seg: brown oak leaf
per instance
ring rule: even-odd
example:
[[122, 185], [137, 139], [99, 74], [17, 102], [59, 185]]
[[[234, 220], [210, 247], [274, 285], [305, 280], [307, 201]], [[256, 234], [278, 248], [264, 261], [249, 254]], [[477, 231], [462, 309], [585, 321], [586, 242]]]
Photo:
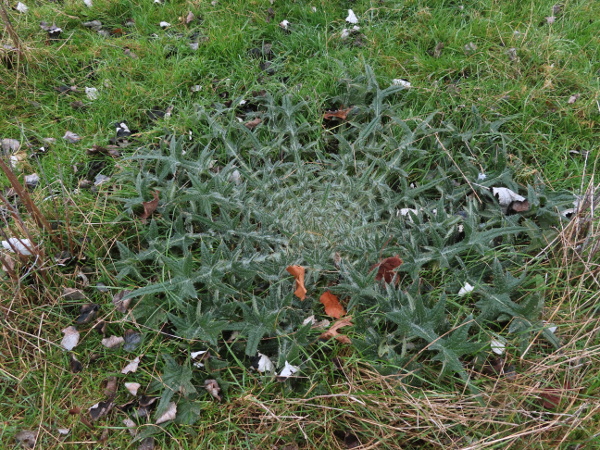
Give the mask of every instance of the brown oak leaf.
[[145, 202], [141, 202], [144, 208], [144, 213], [139, 217], [144, 221], [150, 217], [155, 211], [158, 205], [159, 201], [159, 192], [160, 191], [156, 190], [153, 192], [153, 200]]
[[301, 300], [304, 300], [306, 297], [307, 291], [304, 284], [305, 268], [301, 266], [297, 265], [287, 266], [286, 271], [295, 277], [296, 287], [294, 294]]
[[351, 340], [345, 335], [338, 333], [337, 329], [347, 326], [351, 326], [353, 325], [351, 321], [352, 317], [350, 316], [338, 320], [325, 332], [321, 334], [319, 338], [326, 340], [333, 338], [342, 343], [349, 344], [351, 343]]
[[326, 120], [338, 119], [342, 120], [346, 120], [349, 113], [353, 108], [354, 107], [348, 107], [350, 108], [336, 110], [334, 111], [326, 111], [323, 115], [323, 119]]
[[[397, 256], [387, 258], [372, 266], [371, 265], [370, 271], [372, 271], [376, 268], [379, 268], [375, 279], [378, 281], [384, 280], [387, 283], [391, 283], [397, 273], [393, 270], [401, 265], [403, 261]], [[396, 277], [395, 281], [396, 285], [400, 280]]]
[[339, 319], [344, 316], [346, 312], [337, 297], [329, 291], [325, 291], [320, 297], [320, 302], [324, 305], [325, 309], [325, 313], [332, 318]]

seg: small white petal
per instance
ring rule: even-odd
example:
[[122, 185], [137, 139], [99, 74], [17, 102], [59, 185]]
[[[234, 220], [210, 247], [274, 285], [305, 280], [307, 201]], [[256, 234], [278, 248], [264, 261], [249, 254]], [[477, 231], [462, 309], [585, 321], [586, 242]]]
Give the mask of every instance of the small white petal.
[[348, 15], [345, 20], [347, 20], [345, 21], [352, 24], [356, 24], [358, 23], [358, 19], [352, 9], [349, 9], [348, 11]]
[[505, 351], [505, 344], [501, 341], [496, 339], [492, 339], [491, 342], [491, 348], [493, 352], [499, 355], [502, 355]]
[[468, 282], [459, 290], [458, 295], [459, 296], [463, 296], [473, 291], [474, 290], [474, 286], [470, 285]]
[[22, 13], [27, 13], [29, 8], [24, 4], [20, 2], [18, 2], [15, 8], [18, 11]]
[[257, 369], [258, 372], [263, 373], [265, 372], [272, 373], [276, 370], [272, 362], [269, 357], [259, 352], [258, 355], [260, 358], [258, 362]]
[[479, 181], [484, 181], [487, 177], [488, 176], [484, 173], [479, 173], [477, 179]]
[[62, 435], [68, 435], [70, 433], [70, 429], [66, 428], [58, 428], [57, 431]]
[[291, 376], [299, 371], [299, 368], [290, 364], [287, 360], [284, 367], [278, 376], [281, 378], [287, 378]]
[[340, 38], [343, 39], [343, 40], [348, 38], [350, 34], [349, 30], [344, 28], [340, 34]]

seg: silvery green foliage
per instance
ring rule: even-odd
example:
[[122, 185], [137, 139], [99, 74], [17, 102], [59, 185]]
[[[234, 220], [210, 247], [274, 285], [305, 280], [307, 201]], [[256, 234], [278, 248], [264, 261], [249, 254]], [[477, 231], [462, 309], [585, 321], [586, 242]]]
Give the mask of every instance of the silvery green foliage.
[[[156, 329], [169, 322], [178, 337], [200, 342], [232, 362], [260, 354], [269, 355], [276, 367], [303, 362], [317, 342], [318, 332], [303, 322], [309, 314], [322, 314], [317, 298], [324, 285], [347, 303], [353, 318], [352, 345], [374, 364], [406, 368], [433, 351], [433, 360], [441, 362], [441, 376], [455, 372], [468, 382], [463, 360], [490, 347], [486, 327], [510, 323], [510, 330], [522, 337], [540, 325], [541, 294], [526, 293], [529, 280], [519, 269], [529, 252], [536, 252], [553, 239], [553, 226], [566, 219], [559, 212], [572, 202], [572, 195], [547, 192], [542, 185], [519, 187], [506, 163], [506, 152], [512, 148], [510, 138], [499, 130], [506, 121], [486, 122], [474, 108], [458, 125], [436, 113], [413, 120], [406, 107], [414, 93], [396, 85], [381, 89], [370, 67], [363, 78], [347, 82], [334, 104], [354, 106], [347, 118], [329, 129], [306, 101], [287, 95], [269, 95], [256, 99], [257, 111], [246, 115], [246, 121], [260, 116], [262, 125], [251, 131], [237, 120], [235, 107], [197, 107], [192, 143], [187, 136], [167, 136], [158, 147], [149, 148], [130, 158], [130, 170], [123, 178], [136, 180], [122, 204], [134, 216], [155, 189], [159, 191], [159, 207], [140, 237], [141, 248], [131, 248], [120, 242], [115, 270], [124, 285], [143, 286], [126, 295], [137, 303], [134, 313], [138, 321]], [[525, 194], [532, 208], [523, 214], [505, 215], [490, 188], [502, 187]], [[400, 255], [399, 286], [377, 284], [370, 268], [380, 257]], [[293, 281], [284, 270], [291, 263], [306, 266], [309, 298], [303, 303], [293, 296]], [[456, 295], [470, 281], [476, 288], [466, 296]]]

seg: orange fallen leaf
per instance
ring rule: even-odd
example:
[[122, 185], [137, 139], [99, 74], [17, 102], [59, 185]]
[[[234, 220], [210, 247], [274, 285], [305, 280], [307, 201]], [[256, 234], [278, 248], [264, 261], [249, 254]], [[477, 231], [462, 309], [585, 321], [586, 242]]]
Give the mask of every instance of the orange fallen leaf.
[[329, 291], [325, 291], [320, 297], [320, 302], [324, 305], [325, 309], [325, 313], [330, 317], [338, 319], [344, 316], [346, 312], [337, 297]]
[[295, 277], [296, 287], [294, 294], [301, 300], [304, 300], [306, 297], [307, 291], [304, 284], [305, 271], [304, 267], [297, 265], [287, 266], [286, 271]]
[[256, 118], [252, 120], [245, 123], [244, 122], [244, 126], [250, 130], [252, 130], [257, 127], [261, 122], [262, 124], [262, 119], [258, 118]]
[[153, 193], [153, 200], [145, 202], [141, 202], [144, 208], [144, 213], [139, 217], [144, 221], [152, 215], [156, 209], [158, 205], [159, 201], [159, 192], [160, 191], [156, 190]]
[[[393, 270], [401, 265], [403, 261], [397, 256], [387, 258], [372, 266], [371, 265], [370, 271], [375, 270], [373, 269], [378, 268], [378, 271], [375, 279], [379, 281], [383, 279], [386, 283], [391, 283], [397, 273]], [[399, 280], [397, 277], [395, 283], [397, 284]]]
[[346, 120], [349, 113], [353, 108], [354, 107], [349, 107], [349, 108], [332, 111], [328, 111], [323, 114], [323, 119], [326, 120], [331, 120], [335, 118], [343, 120]]
[[353, 325], [351, 321], [352, 317], [350, 316], [338, 320], [331, 326], [329, 330], [321, 334], [319, 338], [326, 340], [333, 338], [342, 343], [349, 344], [351, 343], [351, 340], [345, 335], [338, 333], [337, 329], [347, 326], [351, 326]]

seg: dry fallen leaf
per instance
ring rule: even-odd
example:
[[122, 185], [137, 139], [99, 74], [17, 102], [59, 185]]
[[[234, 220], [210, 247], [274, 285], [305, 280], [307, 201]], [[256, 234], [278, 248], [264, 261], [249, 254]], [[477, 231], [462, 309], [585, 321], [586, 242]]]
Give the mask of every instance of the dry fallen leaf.
[[[387, 258], [372, 266], [371, 265], [370, 271], [375, 270], [373, 269], [378, 268], [377, 274], [375, 278], [377, 281], [381, 281], [382, 279], [387, 283], [391, 283], [396, 275], [395, 269], [401, 265], [403, 261], [397, 256]], [[399, 281], [399, 280], [396, 276], [395, 281], [396, 285]]]
[[294, 293], [300, 300], [304, 300], [306, 297], [307, 291], [304, 284], [305, 272], [305, 268], [301, 266], [297, 265], [287, 266], [286, 271], [295, 277], [296, 284], [296, 288]]
[[87, 304], [83, 304], [81, 308], [79, 317], [75, 320], [77, 324], [85, 324], [90, 322], [94, 319], [96, 315], [99, 310], [99, 305], [92, 303]]
[[89, 408], [90, 417], [95, 421], [109, 413], [113, 406], [112, 401], [108, 400], [106, 401], [100, 402], [96, 404]]
[[79, 341], [80, 334], [74, 326], [70, 326], [62, 330], [65, 336], [63, 338], [61, 344], [63, 348], [69, 351], [73, 350], [77, 345]]
[[277, 377], [278, 381], [283, 381], [296, 373], [300, 370], [298, 366], [294, 366], [287, 361], [285, 361], [285, 363], [284, 367], [280, 373]]
[[63, 139], [67, 140], [68, 142], [75, 143], [79, 142], [79, 141], [83, 138], [78, 135], [77, 134], [70, 131], [67, 131], [63, 137]]
[[104, 395], [110, 399], [113, 399], [116, 395], [118, 385], [116, 376], [112, 376], [106, 379], [106, 383], [104, 391]]
[[101, 343], [104, 346], [111, 349], [116, 348], [122, 345], [125, 341], [123, 337], [118, 337], [113, 335], [108, 338], [102, 339]]
[[78, 373], [82, 371], [83, 370], [83, 366], [81, 362], [77, 359], [75, 355], [71, 354], [70, 357], [70, 369], [72, 373]]
[[120, 291], [114, 295], [112, 301], [118, 311], [122, 313], [126, 313], [132, 300], [131, 298], [123, 300], [123, 296], [124, 297], [132, 291], [130, 290], [124, 290]]
[[153, 191], [153, 200], [145, 202], [142, 203], [142, 204], [144, 208], [144, 213], [139, 217], [144, 221], [147, 219], [154, 213], [157, 208], [159, 201], [159, 192], [160, 191], [157, 190]]
[[140, 362], [141, 356], [138, 356], [124, 367], [121, 372], [122, 374], [126, 374], [136, 372], [139, 364]]
[[204, 388], [208, 391], [210, 395], [219, 401], [223, 400], [222, 399], [222, 398], [219, 394], [221, 390], [220, 386], [219, 386], [217, 381], [214, 379], [207, 379], [204, 383]]
[[140, 383], [132, 382], [125, 382], [124, 385], [125, 387], [131, 395], [136, 396], [138, 391], [141, 386]]
[[320, 297], [320, 302], [324, 305], [325, 309], [325, 313], [329, 316], [336, 319], [343, 317], [346, 313], [338, 298], [333, 294], [329, 291], [325, 291]]
[[21, 444], [25, 448], [34, 448], [36, 444], [37, 437], [37, 433], [29, 430], [20, 430], [15, 436], [15, 440]]
[[245, 123], [244, 122], [244, 126], [250, 130], [252, 130], [257, 127], [261, 122], [262, 124], [262, 119], [258, 118], [256, 118], [252, 120]]
[[170, 404], [169, 402], [167, 409], [164, 414], [159, 417], [156, 421], [155, 424], [157, 425], [166, 422], [170, 420], [174, 420], [176, 416], [177, 410], [177, 405], [175, 402], [171, 402]]
[[323, 115], [323, 119], [326, 120], [338, 119], [342, 120], [346, 120], [348, 115], [353, 108], [354, 107], [349, 107], [349, 108], [332, 111], [326, 111]]
[[352, 317], [350, 316], [338, 320], [331, 326], [329, 330], [321, 334], [319, 338], [326, 340], [333, 338], [342, 343], [350, 344], [352, 340], [345, 335], [339, 334], [337, 330], [340, 328], [347, 326], [351, 326], [353, 325], [351, 321]]

